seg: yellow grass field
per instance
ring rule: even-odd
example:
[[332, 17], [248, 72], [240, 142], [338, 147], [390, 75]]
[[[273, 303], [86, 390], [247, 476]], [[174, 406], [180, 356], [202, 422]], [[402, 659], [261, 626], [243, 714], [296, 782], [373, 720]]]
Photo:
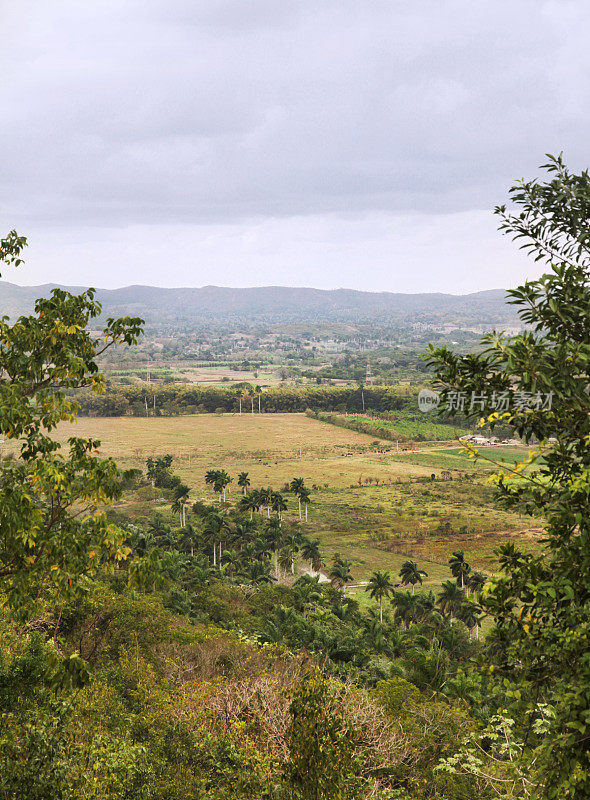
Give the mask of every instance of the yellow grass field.
[[387, 482], [412, 476], [425, 476], [438, 471], [403, 460], [395, 460], [370, 450], [375, 437], [322, 423], [301, 414], [241, 414], [180, 416], [168, 418], [80, 418], [74, 425], [61, 424], [54, 435], [61, 442], [73, 435], [98, 438], [102, 442], [100, 454], [115, 458], [122, 468], [145, 467], [146, 458], [171, 453], [175, 458], [173, 470], [192, 488], [204, 489], [204, 471], [213, 467], [225, 468], [232, 474], [244, 470], [249, 472], [253, 485], [271, 484], [276, 487], [297, 475], [305, 478], [306, 482], [343, 488], [368, 477]]

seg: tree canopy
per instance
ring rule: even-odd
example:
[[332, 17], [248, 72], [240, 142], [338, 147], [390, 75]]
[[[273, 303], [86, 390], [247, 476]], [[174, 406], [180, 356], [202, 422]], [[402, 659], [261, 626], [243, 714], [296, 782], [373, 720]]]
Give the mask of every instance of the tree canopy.
[[[535, 556], [507, 543], [499, 552], [503, 576], [492, 585], [485, 598], [485, 608], [496, 618], [488, 649], [494, 670], [506, 681], [514, 701], [514, 713], [522, 722], [523, 757], [531, 759], [533, 747], [540, 746], [547, 784], [544, 797], [585, 799], [590, 793], [590, 443], [590, 282], [590, 178], [587, 171], [572, 175], [560, 157], [548, 157], [546, 181], [520, 181], [510, 192], [514, 208], [497, 207], [502, 229], [538, 260], [548, 262], [549, 272], [508, 292], [509, 301], [517, 307], [526, 330], [515, 336], [494, 332], [483, 338], [483, 352], [461, 356], [444, 347], [430, 347], [426, 360], [434, 367], [444, 409], [453, 413], [460, 409], [484, 423], [508, 425], [528, 443], [535, 446], [525, 464], [500, 465], [496, 477], [498, 496], [507, 506], [516, 506], [546, 520], [544, 552]], [[541, 742], [531, 734], [534, 717], [548, 719], [549, 731]]]

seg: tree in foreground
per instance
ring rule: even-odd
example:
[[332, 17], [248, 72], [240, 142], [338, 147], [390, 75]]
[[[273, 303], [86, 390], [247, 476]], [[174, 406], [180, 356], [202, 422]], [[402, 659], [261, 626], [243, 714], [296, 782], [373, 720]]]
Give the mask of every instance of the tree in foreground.
[[337, 694], [337, 690], [323, 672], [317, 667], [313, 667], [293, 693], [289, 710], [291, 719], [287, 732], [289, 756], [285, 769], [287, 782], [290, 788], [288, 796], [291, 800], [341, 800], [352, 795], [351, 784], [354, 779], [355, 733], [346, 718], [341, 698]]
[[477, 570], [470, 573], [467, 580], [466, 584], [467, 588], [475, 594], [480, 593], [483, 589], [487, 581], [487, 576], [483, 573]]
[[370, 593], [370, 598], [379, 600], [380, 622], [383, 623], [383, 598], [390, 596], [394, 588], [390, 578], [390, 572], [383, 572], [377, 571], [372, 574], [365, 590]]
[[516, 699], [511, 712], [520, 727], [523, 761], [538, 764], [529, 782], [537, 781], [536, 792], [539, 797], [581, 800], [590, 796], [590, 407], [590, 178], [587, 171], [571, 174], [560, 157], [548, 157], [546, 181], [521, 181], [509, 191], [516, 211], [498, 207], [502, 230], [520, 242], [522, 248], [549, 265], [548, 273], [509, 292], [509, 302], [516, 306], [527, 329], [516, 337], [494, 332], [483, 338], [483, 351], [475, 355], [459, 355], [446, 348], [431, 348], [428, 357], [443, 395], [441, 406], [453, 414], [460, 410], [490, 425], [508, 426], [527, 443], [539, 443], [523, 464], [499, 464], [496, 479], [498, 497], [506, 505], [546, 519], [544, 549], [538, 554], [525, 553], [508, 543], [499, 549], [502, 578], [491, 582], [483, 600], [486, 611], [494, 616], [495, 626], [488, 638], [488, 660]]
[[[142, 319], [134, 318], [108, 319], [101, 335], [95, 338], [89, 331], [102, 311], [92, 288], [77, 296], [61, 289], [53, 289], [50, 298], [36, 300], [34, 313], [10, 323], [7, 317], [0, 319], [0, 434], [16, 446], [19, 459], [0, 459], [0, 590], [14, 611], [24, 615], [44, 592], [58, 591], [63, 599], [76, 593], [84, 576], [111, 569], [130, 553], [124, 544], [127, 534], [108, 522], [103, 507], [121, 494], [121, 476], [113, 459], [100, 459], [97, 439], [71, 436], [65, 449], [49, 435], [60, 422], [75, 421], [78, 405], [65, 393], [83, 387], [99, 392], [104, 391], [105, 381], [98, 369], [97, 358], [116, 344], [135, 344], [141, 332]], [[13, 232], [0, 241], [0, 263], [19, 265], [26, 239]]]

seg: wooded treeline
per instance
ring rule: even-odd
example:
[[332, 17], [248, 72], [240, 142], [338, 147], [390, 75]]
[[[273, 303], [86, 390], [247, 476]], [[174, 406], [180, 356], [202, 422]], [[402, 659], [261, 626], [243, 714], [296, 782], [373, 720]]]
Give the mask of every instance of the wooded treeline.
[[[80, 406], [79, 414], [87, 416], [168, 416], [184, 414], [240, 412], [240, 401], [237, 388], [214, 387], [194, 384], [159, 385], [147, 384], [143, 386], [108, 386], [103, 394], [98, 394], [89, 390], [82, 390], [73, 395]], [[316, 411], [361, 412], [363, 408], [378, 411], [400, 410], [408, 407], [417, 408], [417, 394], [415, 389], [405, 386], [373, 386], [362, 389], [355, 387], [310, 387], [302, 388], [280, 387], [242, 392], [242, 413], [273, 413], [305, 412], [308, 408]]]

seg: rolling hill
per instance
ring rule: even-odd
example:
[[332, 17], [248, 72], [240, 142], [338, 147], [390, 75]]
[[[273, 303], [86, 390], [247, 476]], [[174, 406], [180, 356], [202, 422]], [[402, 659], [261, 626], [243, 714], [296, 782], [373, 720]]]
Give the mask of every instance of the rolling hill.
[[[272, 286], [251, 288], [231, 288], [212, 286], [197, 288], [164, 288], [136, 285], [113, 290], [97, 289], [97, 299], [102, 303], [104, 316], [132, 315], [144, 317], [148, 323], [182, 321], [188, 322], [321, 322], [420, 321], [425, 323], [456, 322], [494, 325], [515, 323], [515, 313], [506, 303], [504, 290], [489, 290], [466, 295], [455, 295], [438, 293], [426, 294], [376, 293], [344, 289], [326, 290]], [[0, 314], [13, 317], [32, 312], [36, 297], [47, 296], [55, 284], [26, 287], [0, 281]], [[84, 287], [61, 287], [78, 293]]]

